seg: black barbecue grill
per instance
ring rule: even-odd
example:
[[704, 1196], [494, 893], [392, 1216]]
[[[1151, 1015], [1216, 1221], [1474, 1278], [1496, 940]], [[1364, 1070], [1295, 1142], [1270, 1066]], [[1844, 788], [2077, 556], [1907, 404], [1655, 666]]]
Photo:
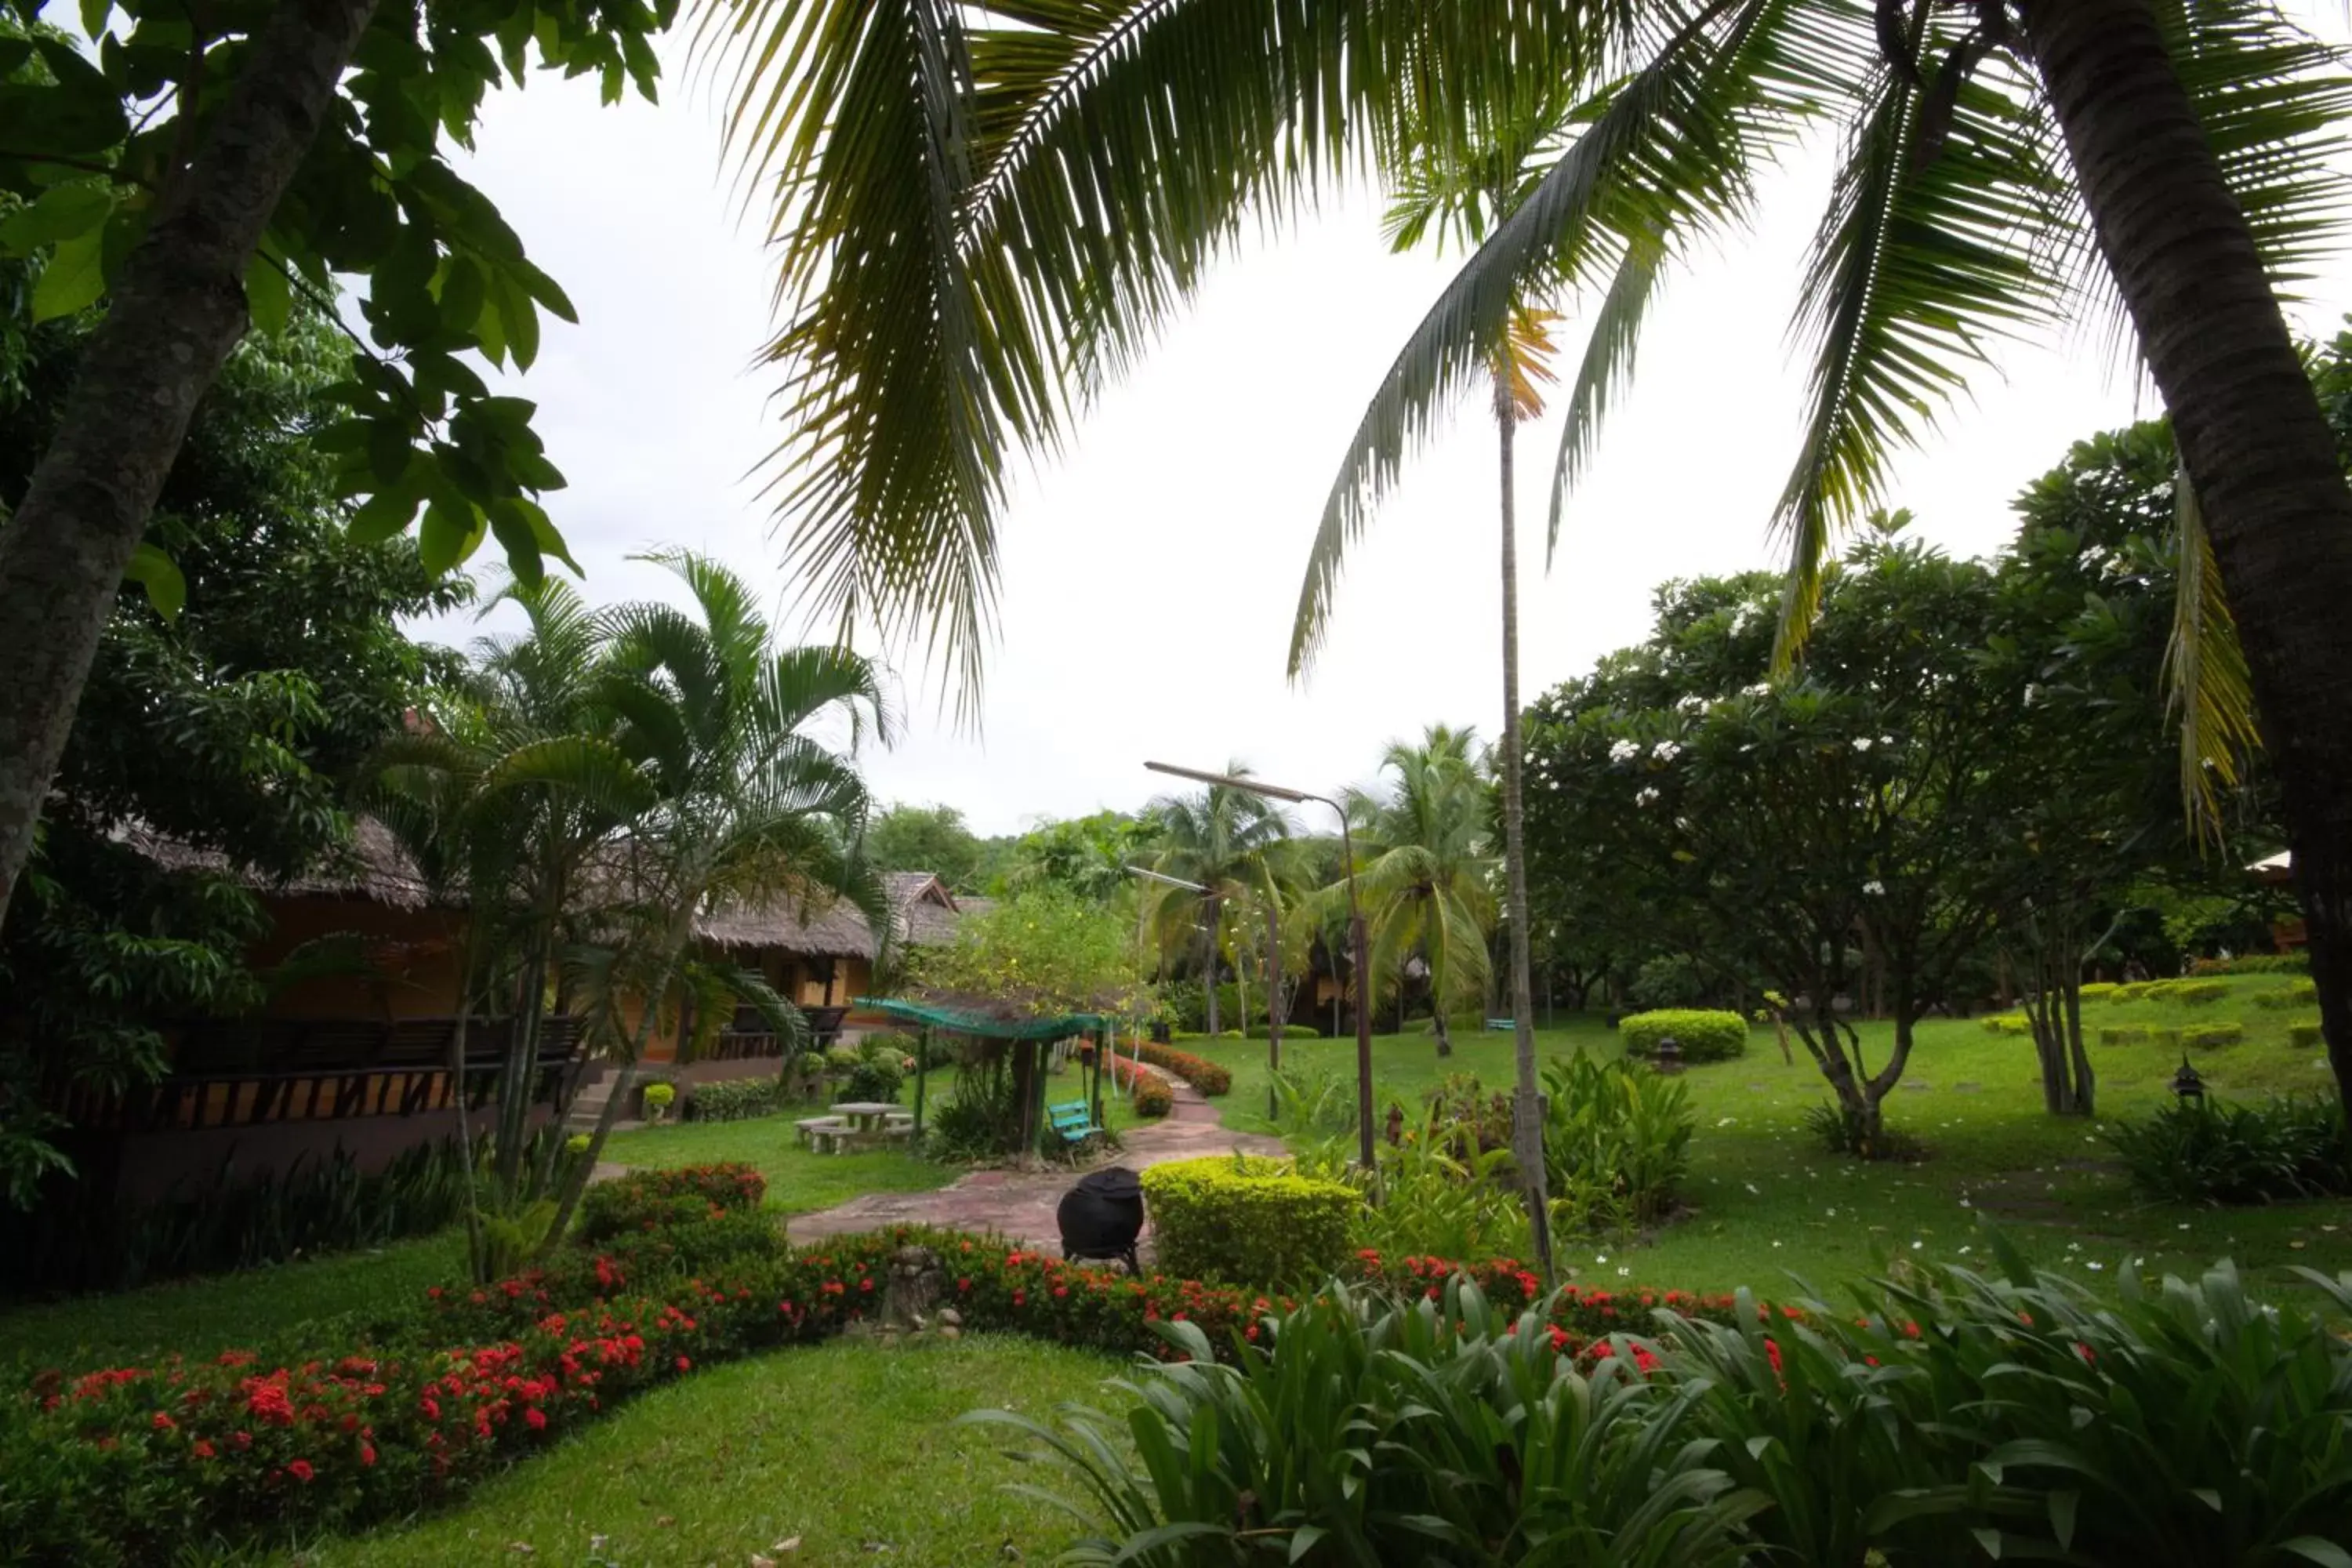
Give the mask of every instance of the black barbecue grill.
[[1131, 1274], [1140, 1274], [1136, 1244], [1145, 1219], [1140, 1184], [1135, 1171], [1114, 1165], [1085, 1175], [1061, 1199], [1055, 1212], [1066, 1260], [1120, 1260]]

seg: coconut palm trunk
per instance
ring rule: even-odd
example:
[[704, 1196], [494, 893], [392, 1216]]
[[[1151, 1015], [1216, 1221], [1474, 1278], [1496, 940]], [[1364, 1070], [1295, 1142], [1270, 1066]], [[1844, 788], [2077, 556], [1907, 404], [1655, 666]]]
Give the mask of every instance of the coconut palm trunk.
[[1532, 989], [1522, 789], [1524, 756], [1519, 694], [1515, 487], [1515, 437], [1517, 405], [1507, 368], [1498, 364], [1495, 377], [1495, 410], [1497, 422], [1501, 551], [1503, 714], [1500, 770], [1516, 1070], [1512, 1148], [1523, 1177], [1533, 1248], [1547, 1289], [1555, 1278], [1543, 1151], [1543, 1119], [1532, 1033]]
[[2300, 362], [2246, 220], [2164, 45], [2150, 0], [2032, 0], [2022, 7], [2025, 46], [2044, 84], [2105, 257], [2136, 325], [2148, 367], [2163, 396], [2237, 617], [2270, 760], [2279, 777], [2330, 1062], [2352, 1115], [2352, 499], [2330, 429]]

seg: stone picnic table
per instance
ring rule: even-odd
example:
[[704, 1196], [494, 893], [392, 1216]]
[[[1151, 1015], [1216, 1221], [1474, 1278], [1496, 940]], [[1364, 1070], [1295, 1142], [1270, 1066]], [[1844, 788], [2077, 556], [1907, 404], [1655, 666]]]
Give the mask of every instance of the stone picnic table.
[[831, 1114], [844, 1119], [855, 1133], [877, 1133], [883, 1130], [887, 1118], [895, 1114], [904, 1114], [900, 1107], [894, 1102], [855, 1101], [832, 1104], [828, 1109]]

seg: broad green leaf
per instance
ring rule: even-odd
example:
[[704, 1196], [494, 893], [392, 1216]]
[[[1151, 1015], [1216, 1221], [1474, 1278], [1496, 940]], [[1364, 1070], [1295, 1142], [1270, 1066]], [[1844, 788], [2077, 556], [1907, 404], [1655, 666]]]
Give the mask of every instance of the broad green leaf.
[[437, 497], [427, 504], [418, 535], [419, 556], [427, 571], [437, 576], [446, 574], [469, 556], [480, 540], [481, 520], [469, 505], [457, 510], [443, 498]]
[[82, 27], [85, 37], [97, 39], [105, 29], [107, 21], [113, 8], [112, 0], [81, 0], [79, 10]]
[[387, 419], [373, 421], [367, 431], [366, 448], [371, 470], [379, 484], [388, 486], [398, 482], [408, 468], [413, 450], [413, 432], [405, 419]]
[[245, 287], [249, 314], [254, 329], [272, 337], [283, 332], [290, 318], [292, 303], [291, 286], [278, 262], [265, 251], [257, 251], [246, 269]]
[[95, 304], [104, 294], [103, 229], [92, 229], [58, 245], [36, 284], [32, 294], [32, 319], [34, 323], [70, 315]]
[[39, 246], [58, 243], [99, 228], [113, 210], [115, 195], [106, 185], [79, 182], [52, 187], [34, 202], [0, 221], [0, 241], [12, 254], [24, 255]]
[[480, 268], [466, 257], [451, 257], [446, 263], [437, 289], [442, 326], [449, 331], [466, 334], [474, 331], [483, 310], [487, 292]]
[[2342, 1547], [2317, 1537], [2303, 1536], [2282, 1542], [2281, 1550], [2302, 1557], [2325, 1568], [2352, 1568], [2352, 1555]]
[[510, 264], [510, 271], [520, 282], [530, 299], [568, 323], [577, 324], [578, 317], [575, 309], [563, 291], [549, 276], [527, 260], [518, 259]]
[[154, 544], [142, 541], [134, 552], [123, 573], [126, 580], [140, 584], [152, 606], [167, 623], [175, 621], [185, 603], [188, 591], [184, 574], [168, 555]]
[[493, 503], [488, 513], [489, 526], [503, 547], [517, 581], [534, 589], [544, 580], [544, 567], [537, 537], [530, 519], [519, 510], [520, 504], [512, 498], [503, 498]]
[[422, 487], [416, 480], [423, 465], [419, 459], [396, 484], [381, 488], [353, 512], [347, 531], [356, 544], [374, 544], [404, 533], [414, 520], [422, 498]]

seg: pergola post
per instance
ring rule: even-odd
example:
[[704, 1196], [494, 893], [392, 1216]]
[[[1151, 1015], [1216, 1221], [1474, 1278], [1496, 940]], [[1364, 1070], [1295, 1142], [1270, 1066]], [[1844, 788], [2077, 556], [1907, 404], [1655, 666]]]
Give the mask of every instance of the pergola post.
[[1104, 1125], [1104, 1102], [1102, 1089], [1103, 1058], [1109, 1043], [1115, 1040], [1115, 1034], [1099, 1026], [1090, 1035], [1093, 1074], [1090, 1104], [1091, 1121], [1097, 1127]]
[[932, 1036], [929, 1026], [925, 1026], [918, 1033], [917, 1083], [914, 1104], [913, 1137], [917, 1144], [920, 1142], [924, 1123], [925, 1089]]

